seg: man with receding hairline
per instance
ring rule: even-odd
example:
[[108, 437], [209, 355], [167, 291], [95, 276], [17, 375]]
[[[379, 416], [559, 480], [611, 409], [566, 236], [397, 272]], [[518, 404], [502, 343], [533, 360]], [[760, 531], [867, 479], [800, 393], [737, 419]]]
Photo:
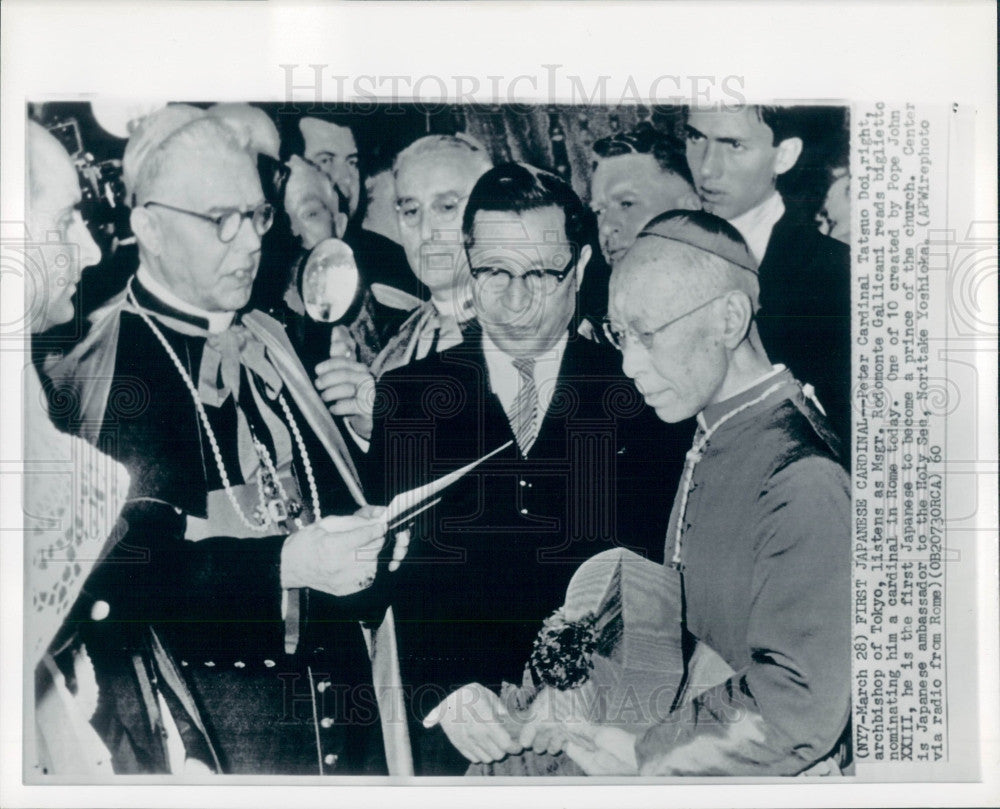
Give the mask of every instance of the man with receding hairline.
[[111, 453], [132, 475], [117, 543], [84, 587], [90, 599], [102, 599], [104, 620], [81, 622], [102, 686], [102, 704], [95, 723], [110, 748], [116, 772], [324, 774], [385, 771], [369, 661], [359, 625], [358, 604], [342, 600], [369, 587], [386, 530], [379, 511], [367, 506], [345, 443], [277, 321], [247, 307], [260, 257], [261, 239], [273, 220], [246, 137], [208, 112], [173, 104], [143, 120], [128, 142], [122, 164], [141, 264], [124, 291], [97, 313], [90, 334], [52, 371], [58, 389], [79, 407], [67, 416], [68, 427]]
[[477, 180], [493, 165], [484, 148], [470, 136], [458, 135], [430, 135], [417, 139], [398, 154], [394, 164], [395, 205], [401, 240], [412, 273], [431, 295], [407, 317], [368, 368], [350, 358], [332, 357], [317, 366], [316, 387], [335, 414], [348, 416], [351, 428], [364, 444], [372, 430], [371, 379], [462, 343], [474, 320], [468, 264], [462, 247], [461, 222], [467, 199]]
[[643, 122], [632, 131], [608, 136], [595, 142], [592, 149], [596, 158], [591, 183], [591, 206], [598, 218], [601, 248], [607, 260], [612, 266], [623, 257], [644, 225], [655, 216], [670, 210], [700, 208], [700, 202], [695, 192], [682, 145], [666, 134], [658, 131], [648, 122]]
[[607, 335], [623, 354], [623, 368], [661, 420], [672, 423], [696, 415], [698, 425], [670, 516], [664, 559], [682, 574], [684, 629], [697, 644], [722, 658], [711, 674], [691, 655], [678, 707], [637, 738], [618, 728], [573, 724], [567, 733], [565, 751], [589, 774], [694, 775], [782, 775], [836, 771], [848, 762], [850, 703], [850, 507], [849, 478], [838, 457], [836, 439], [812, 401], [812, 394], [781, 365], [771, 365], [752, 320], [757, 306], [757, 264], [739, 233], [724, 221], [706, 212], [673, 212], [650, 221], [611, 278]]
[[[30, 312], [36, 319], [31, 324], [32, 332], [40, 333], [72, 319], [74, 314], [72, 301], [82, 269], [97, 264], [101, 258], [99, 249], [81, 218], [79, 207], [81, 199], [80, 182], [71, 158], [54, 136], [35, 122], [29, 122], [27, 135], [28, 223], [29, 235], [43, 252], [63, 249], [67, 243], [76, 245], [80, 252], [73, 261], [66, 263], [48, 260], [42, 262], [46, 277], [30, 279], [42, 288], [34, 303], [40, 310]], [[51, 247], [40, 246], [51, 240]]]

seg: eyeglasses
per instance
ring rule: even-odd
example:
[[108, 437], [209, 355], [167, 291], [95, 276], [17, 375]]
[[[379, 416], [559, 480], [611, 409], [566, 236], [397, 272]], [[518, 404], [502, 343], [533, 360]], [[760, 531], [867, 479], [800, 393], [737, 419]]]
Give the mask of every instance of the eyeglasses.
[[[457, 218], [462, 202], [468, 199], [468, 195], [461, 196], [453, 192], [436, 197], [430, 206], [430, 210], [435, 214], [439, 222], [451, 222]], [[401, 221], [406, 227], [417, 227], [423, 221], [423, 207], [419, 201], [408, 199], [395, 205]]]
[[620, 351], [624, 351], [627, 340], [627, 335], [633, 335], [646, 350], [650, 350], [656, 335], [672, 325], [706, 307], [716, 300], [724, 296], [728, 292], [713, 297], [690, 310], [672, 319], [653, 330], [643, 331], [637, 331], [631, 328], [621, 329], [617, 327], [606, 317], [602, 322], [604, 333], [611, 344]]
[[563, 270], [548, 269], [532, 269], [520, 274], [513, 273], [503, 268], [493, 267], [478, 267], [469, 269], [480, 293], [491, 296], [499, 296], [505, 293], [515, 278], [521, 279], [533, 293], [549, 294], [555, 291], [564, 280], [575, 268], [575, 261]]
[[233, 209], [228, 210], [216, 215], [205, 214], [154, 201], [145, 202], [144, 207], [156, 206], [201, 219], [216, 226], [217, 236], [221, 242], [228, 243], [234, 240], [242, 225], [243, 219], [249, 219], [257, 235], [262, 236], [267, 233], [273, 224], [275, 215], [275, 208], [270, 204], [265, 202], [253, 209], [244, 211]]

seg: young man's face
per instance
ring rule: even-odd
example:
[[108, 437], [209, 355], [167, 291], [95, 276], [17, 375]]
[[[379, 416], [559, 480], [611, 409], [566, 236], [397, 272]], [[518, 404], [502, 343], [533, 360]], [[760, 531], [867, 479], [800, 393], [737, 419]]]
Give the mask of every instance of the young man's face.
[[793, 137], [774, 146], [772, 129], [761, 121], [756, 110], [748, 106], [738, 110], [690, 111], [686, 126], [687, 159], [704, 209], [727, 220], [731, 220], [756, 207], [774, 193], [776, 177], [793, 167], [801, 147], [801, 141]]
[[[564, 211], [556, 205], [518, 213], [511, 211], [478, 211], [473, 226], [474, 244], [469, 249], [469, 265], [474, 274], [473, 299], [479, 322], [492, 341], [506, 354], [514, 358], [537, 356], [551, 347], [566, 333], [575, 310], [577, 293], [590, 252], [589, 246], [584, 246], [577, 258], [566, 236]], [[541, 270], [566, 271], [561, 280], [540, 274]]]
[[315, 165], [325, 174], [348, 203], [348, 216], [353, 217], [359, 206], [361, 190], [358, 150], [354, 136], [350, 128], [324, 122], [323, 137], [306, 155], [307, 159]]
[[675, 173], [663, 170], [652, 155], [635, 153], [600, 159], [595, 169], [591, 185], [591, 206], [597, 215], [602, 252], [607, 260], [613, 267], [631, 246], [642, 227], [654, 217], [669, 210], [698, 208], [700, 204], [693, 190], [686, 180]]

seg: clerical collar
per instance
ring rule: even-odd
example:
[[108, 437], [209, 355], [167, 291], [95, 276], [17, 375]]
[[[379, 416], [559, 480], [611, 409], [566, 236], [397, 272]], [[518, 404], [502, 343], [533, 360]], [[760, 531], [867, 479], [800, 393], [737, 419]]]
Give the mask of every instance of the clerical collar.
[[731, 412], [760, 396], [771, 387], [778, 387], [795, 381], [790, 371], [782, 364], [772, 365], [772, 370], [760, 377], [725, 400], [710, 405], [697, 415], [698, 423], [703, 429], [707, 429], [714, 425]]
[[762, 261], [766, 252], [774, 226], [781, 219], [785, 212], [785, 208], [781, 195], [775, 190], [766, 200], [748, 211], [730, 220], [730, 224], [740, 232], [758, 263]]
[[[235, 316], [236, 312], [208, 312], [183, 300], [156, 280], [145, 265], [141, 265], [134, 276], [139, 286], [135, 291], [138, 297], [142, 290], [167, 309], [164, 313], [179, 319], [187, 321], [211, 333], [220, 333], [229, 328]], [[148, 301], [139, 300], [140, 304], [148, 307]]]

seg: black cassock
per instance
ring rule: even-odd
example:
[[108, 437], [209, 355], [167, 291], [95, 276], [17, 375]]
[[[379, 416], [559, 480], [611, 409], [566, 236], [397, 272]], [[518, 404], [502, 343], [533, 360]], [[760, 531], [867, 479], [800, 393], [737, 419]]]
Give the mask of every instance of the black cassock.
[[[112, 753], [116, 772], [162, 772], [167, 766], [160, 728], [165, 704], [183, 739], [187, 755], [229, 773], [318, 774], [385, 773], [385, 761], [369, 660], [358, 620], [366, 616], [365, 596], [339, 599], [304, 589], [295, 601], [301, 610], [295, 653], [287, 653], [279, 567], [285, 533], [217, 535], [219, 504], [230, 509], [228, 525], [238, 522], [224, 495], [215, 456], [184, 380], [147, 323], [120, 299], [54, 372], [54, 409], [67, 428], [87, 436], [128, 467], [133, 483], [112, 550], [91, 576], [73, 616], [94, 662], [102, 697], [93, 722]], [[307, 449], [323, 514], [353, 513], [358, 503], [327, 448], [333, 424], [294, 357], [278, 324], [257, 312], [243, 320], [266, 339], [268, 361], [283, 381], [282, 393]], [[205, 407], [231, 486], [244, 484], [238, 435], [239, 413], [275, 459], [281, 445], [292, 448], [287, 484], [309, 508], [311, 487], [286, 415], [264, 380], [241, 363], [238, 406], [233, 392]], [[206, 339], [198, 330], [208, 324], [165, 305], [133, 279], [134, 300], [152, 317], [197, 386]], [[111, 606], [107, 618], [92, 622], [88, 606], [99, 599]]]

